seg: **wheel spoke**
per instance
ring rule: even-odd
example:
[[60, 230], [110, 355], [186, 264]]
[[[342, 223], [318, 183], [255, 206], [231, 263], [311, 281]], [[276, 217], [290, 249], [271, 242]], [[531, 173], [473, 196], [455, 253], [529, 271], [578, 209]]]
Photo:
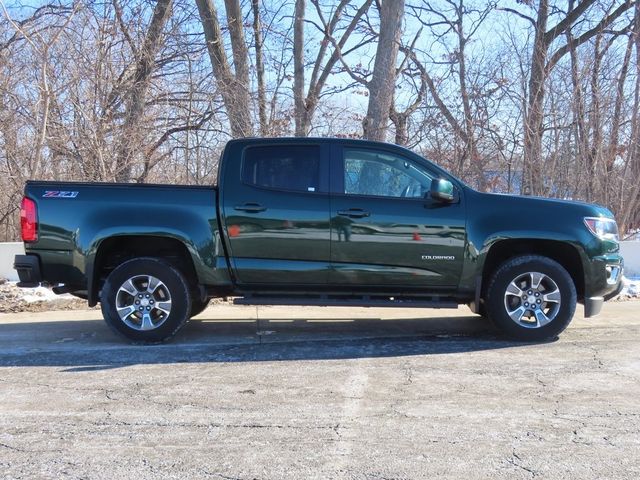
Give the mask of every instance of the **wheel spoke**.
[[514, 296], [521, 297], [524, 293], [516, 284], [514, 279], [507, 287], [506, 294], [506, 295], [510, 295]]
[[539, 327], [543, 326], [549, 323], [552, 320], [540, 309], [536, 309], [534, 312], [535, 317], [537, 321], [537, 325], [535, 326]]
[[534, 289], [538, 289], [541, 282], [545, 276], [545, 275], [542, 274], [538, 272], [530, 272], [531, 288]]
[[120, 290], [125, 292], [133, 296], [135, 296], [138, 292], [137, 288], [133, 285], [132, 281], [131, 280], [133, 279], [128, 279], [120, 288]]
[[150, 314], [145, 312], [142, 318], [142, 322], [140, 326], [140, 330], [151, 330], [151, 329], [155, 328], [152, 321]]
[[511, 318], [513, 320], [517, 322], [521, 321], [523, 316], [526, 311], [525, 307], [521, 305], [516, 309], [512, 311], [507, 312]]
[[171, 301], [166, 301], [164, 302], [158, 302], [155, 306], [155, 308], [163, 312], [168, 315], [170, 313], [171, 309]]
[[123, 307], [118, 307], [117, 310], [120, 317], [123, 320], [129, 317], [136, 310], [135, 306], [131, 305]]
[[150, 293], [154, 293], [157, 288], [162, 284], [158, 279], [152, 276], [148, 276], [148, 282], [147, 291]]
[[559, 289], [556, 288], [554, 291], [547, 293], [543, 294], [543, 299], [545, 302], [554, 303], [559, 303], [561, 299], [561, 295]]

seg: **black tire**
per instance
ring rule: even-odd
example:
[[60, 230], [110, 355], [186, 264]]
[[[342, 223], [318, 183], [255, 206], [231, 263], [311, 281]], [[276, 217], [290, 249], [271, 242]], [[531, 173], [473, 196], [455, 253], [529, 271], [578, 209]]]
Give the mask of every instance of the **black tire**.
[[191, 306], [191, 310], [190, 317], [193, 317], [203, 312], [207, 307], [210, 301], [209, 297], [204, 301], [199, 298], [192, 298]]
[[[513, 257], [501, 265], [492, 276], [488, 285], [485, 305], [487, 314], [494, 324], [508, 336], [516, 340], [532, 342], [554, 339], [569, 325], [575, 312], [577, 297], [574, 283], [568, 272], [558, 262], [546, 257], [534, 255]], [[508, 314], [508, 307], [515, 319]], [[515, 287], [520, 288], [519, 294]]]
[[[181, 272], [167, 262], [157, 258], [141, 257], [124, 262], [113, 270], [107, 278], [100, 293], [101, 307], [105, 321], [114, 331], [135, 342], [150, 343], [161, 343], [174, 336], [184, 325], [191, 315], [191, 299], [188, 284]], [[139, 309], [148, 315], [144, 321]], [[123, 312], [123, 318], [118, 312], [118, 306]], [[156, 287], [153, 292], [148, 289]], [[148, 313], [143, 309], [149, 309]], [[145, 281], [147, 286], [145, 291]], [[136, 294], [131, 294], [129, 290]]]

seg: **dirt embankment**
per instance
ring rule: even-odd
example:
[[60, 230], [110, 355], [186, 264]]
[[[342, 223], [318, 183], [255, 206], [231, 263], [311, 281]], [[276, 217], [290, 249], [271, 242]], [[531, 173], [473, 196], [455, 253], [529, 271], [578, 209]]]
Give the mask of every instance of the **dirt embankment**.
[[[88, 309], [87, 301], [68, 294], [61, 295], [57, 295], [49, 288], [44, 287], [30, 288], [18, 288], [15, 283], [9, 282], [0, 277], [0, 313], [39, 312], [58, 310], [77, 310]], [[211, 300], [210, 305], [222, 303], [227, 304], [231, 303], [233, 299], [221, 298]]]

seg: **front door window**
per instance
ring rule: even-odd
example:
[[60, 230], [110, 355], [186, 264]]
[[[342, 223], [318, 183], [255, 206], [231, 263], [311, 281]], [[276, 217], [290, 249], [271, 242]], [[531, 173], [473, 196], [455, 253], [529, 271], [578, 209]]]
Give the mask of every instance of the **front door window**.
[[385, 153], [365, 150], [346, 149], [344, 157], [344, 194], [356, 195], [405, 198], [423, 198], [430, 188], [431, 178], [421, 167], [406, 159]]

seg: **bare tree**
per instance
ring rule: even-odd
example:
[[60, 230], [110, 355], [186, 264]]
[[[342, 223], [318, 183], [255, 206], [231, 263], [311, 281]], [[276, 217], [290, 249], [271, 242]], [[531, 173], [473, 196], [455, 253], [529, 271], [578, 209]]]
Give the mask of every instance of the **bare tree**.
[[[521, 192], [523, 170], [528, 191], [565, 198], [586, 199], [604, 204], [615, 212], [622, 230], [640, 225], [640, 108], [638, 0], [520, 1], [511, 5], [483, 0], [406, 0], [404, 12], [398, 2], [374, 0], [250, 0], [162, 0], [155, 2], [110, 0], [106, 2], [53, 3], [34, 8], [8, 1], [0, 16], [0, 237], [14, 240], [17, 230], [16, 208], [25, 179], [92, 180], [145, 182], [210, 184], [215, 181], [219, 154], [229, 137], [250, 135], [259, 128], [260, 135], [333, 135], [361, 137], [364, 117], [367, 138], [394, 137], [396, 142], [416, 149], [480, 189]], [[402, 29], [403, 13], [413, 18]]]
[[196, 0], [202, 24], [213, 71], [217, 81], [217, 85], [227, 111], [232, 136], [236, 138], [249, 136], [253, 135], [253, 128], [250, 111], [250, 99], [248, 89], [246, 58], [243, 58], [247, 51], [243, 33], [241, 28], [242, 22], [237, 16], [240, 11], [238, 0], [225, 0], [230, 26], [231, 40], [235, 63], [235, 73], [232, 72], [224, 46], [224, 42], [217, 11], [212, 0]]
[[394, 93], [396, 77], [396, 62], [400, 45], [404, 12], [404, 0], [383, 0], [380, 5], [380, 30], [376, 52], [376, 57], [371, 79], [368, 83], [369, 99], [367, 114], [363, 122], [363, 136], [368, 139], [381, 141], [385, 140]]
[[637, 178], [640, 178], [640, 5], [636, 4], [635, 8], [632, 33], [635, 49], [635, 64], [636, 70], [631, 121], [631, 130], [625, 165], [625, 169], [632, 179], [631, 186], [625, 193], [619, 209], [619, 219], [623, 231], [632, 226], [637, 228], [640, 217], [638, 213], [638, 208], [640, 205], [640, 183]]
[[[6, 8], [4, 2], [0, 2], [4, 13], [11, 26], [15, 29], [15, 34], [10, 41], [11, 42], [16, 39], [18, 35], [26, 40], [38, 55], [40, 62], [40, 76], [38, 85], [40, 94], [41, 112], [37, 138], [35, 146], [35, 152], [30, 170], [36, 176], [42, 162], [42, 153], [46, 141], [49, 122], [52, 95], [50, 81], [50, 50], [56, 43], [62, 33], [74, 16], [77, 7], [70, 11], [64, 22], [55, 32], [52, 37], [46, 39], [36, 31], [33, 35], [26, 32], [22, 27], [25, 22], [18, 22], [13, 21]], [[34, 21], [40, 13], [45, 11], [46, 8], [36, 10], [36, 16], [32, 16], [29, 21]]]
[[[346, 56], [373, 41], [365, 36], [358, 38], [351, 47], [346, 48], [347, 43], [352, 37], [359, 23], [370, 7], [374, 0], [365, 0], [349, 19], [347, 15], [347, 10], [351, 2], [347, 0], [341, 0], [327, 19], [319, 0], [311, 0], [320, 23], [317, 24], [305, 19], [304, 10], [304, 0], [296, 0], [296, 10], [294, 31], [298, 31], [294, 36], [294, 62], [298, 67], [294, 66], [295, 131], [297, 136], [306, 136], [309, 132], [313, 120], [324, 88], [337, 63], [340, 62], [351, 75], [353, 74], [346, 63]], [[305, 48], [303, 37], [304, 22], [312, 23], [322, 35], [316, 56], [312, 63], [313, 67], [311, 73], [306, 94], [304, 94], [305, 80], [303, 48]], [[360, 77], [355, 77], [356, 83], [365, 84], [365, 80]], [[340, 32], [338, 28], [343, 19], [347, 20], [344, 27]]]
[[[463, 0], [445, 0], [438, 6], [426, 1], [418, 7], [412, 7], [418, 20], [427, 27], [437, 43], [446, 48], [447, 54], [445, 59], [436, 61], [429, 52], [424, 52], [422, 56], [429, 59], [430, 67], [423, 67], [425, 83], [440, 112], [448, 122], [452, 131], [461, 140], [462, 145], [457, 154], [455, 172], [472, 180], [483, 191], [486, 187], [486, 180], [483, 170], [485, 162], [478, 148], [478, 129], [487, 128], [487, 124], [477, 125], [480, 116], [478, 110], [482, 109], [481, 100], [485, 97], [491, 95], [500, 88], [500, 79], [492, 79], [493, 86], [487, 88], [471, 80], [468, 65], [469, 61], [467, 47], [495, 7], [493, 3], [466, 5]], [[446, 76], [452, 76], [450, 82], [456, 94], [448, 103], [433, 79], [434, 75], [427, 70], [442, 71], [443, 66], [447, 68]], [[466, 174], [466, 163], [471, 165], [471, 175]], [[457, 113], [461, 104], [461, 119]]]
[[[139, 125], [145, 112], [146, 99], [152, 76], [154, 72], [156, 54], [160, 48], [163, 36], [163, 30], [171, 14], [172, 0], [158, 0], [154, 8], [153, 14], [143, 43], [140, 48], [135, 50], [136, 60], [135, 70], [131, 81], [131, 85], [126, 94], [126, 108], [125, 117], [116, 156], [115, 180], [120, 181], [129, 181], [131, 176], [132, 162], [132, 157], [141, 150], [143, 141], [143, 133]], [[117, 12], [119, 8], [116, 0], [114, 0], [114, 7]]]
[[306, 136], [307, 132], [304, 124], [305, 106], [304, 92], [305, 82], [304, 70], [305, 66], [304, 57], [304, 27], [306, 0], [295, 0], [294, 21], [293, 53], [294, 67], [294, 84], [293, 89], [295, 108], [295, 132], [296, 136]]
[[263, 47], [263, 42], [262, 27], [260, 9], [260, 0], [252, 0], [253, 26], [254, 39], [255, 59], [257, 83], [258, 105], [260, 132], [261, 136], [267, 136], [268, 132], [267, 125], [267, 104], [265, 80], [265, 73]]
[[[537, 195], [544, 193], [544, 178], [542, 174], [542, 146], [544, 110], [545, 84], [550, 72], [557, 63], [571, 48], [585, 43], [613, 22], [634, 5], [631, 0], [623, 0], [619, 6], [601, 18], [596, 25], [573, 39], [571, 44], [565, 43], [550, 52], [551, 47], [574, 25], [579, 22], [596, 2], [596, 0], [583, 0], [566, 12], [556, 24], [549, 28], [549, 23], [551, 6], [549, 0], [540, 0], [537, 15], [535, 19], [509, 8], [503, 8], [524, 18], [534, 26], [535, 35], [531, 57], [531, 68], [528, 84], [528, 102], [524, 125], [524, 160], [523, 193]], [[561, 9], [553, 8], [554, 12]]]
[[397, 76], [405, 75], [413, 81], [416, 76], [419, 78], [419, 85], [415, 87], [416, 92], [415, 97], [404, 109], [399, 110], [394, 98], [391, 105], [389, 116], [395, 127], [395, 144], [406, 146], [409, 140], [408, 127], [408, 122], [411, 117], [423, 103], [427, 90], [427, 74], [423, 65], [417, 58], [414, 49], [415, 43], [419, 38], [419, 33], [415, 38], [413, 43], [410, 47], [401, 46], [400, 50], [405, 54], [405, 58], [401, 66], [396, 73]]

